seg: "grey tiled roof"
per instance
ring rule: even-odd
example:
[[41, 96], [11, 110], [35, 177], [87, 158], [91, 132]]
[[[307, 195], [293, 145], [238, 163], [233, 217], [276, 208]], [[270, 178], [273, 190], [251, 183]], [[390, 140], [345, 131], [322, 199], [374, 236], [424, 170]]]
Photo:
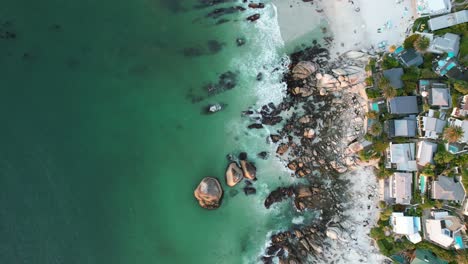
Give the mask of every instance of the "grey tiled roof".
[[439, 176], [437, 181], [433, 181], [433, 191], [432, 195], [434, 199], [447, 200], [459, 201], [463, 201], [465, 196], [465, 192], [460, 182], [454, 182], [454, 178], [443, 176]]
[[417, 101], [417, 97], [415, 96], [399, 96], [401, 97], [396, 97], [389, 100], [390, 112], [393, 114], [415, 114], [419, 113]]

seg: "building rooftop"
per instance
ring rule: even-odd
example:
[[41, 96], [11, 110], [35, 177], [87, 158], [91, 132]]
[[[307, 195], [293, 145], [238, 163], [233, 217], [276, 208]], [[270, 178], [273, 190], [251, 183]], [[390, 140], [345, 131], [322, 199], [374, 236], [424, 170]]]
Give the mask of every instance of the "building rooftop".
[[390, 113], [394, 114], [415, 114], [419, 113], [418, 105], [416, 96], [398, 96], [400, 97], [395, 97], [389, 100]]
[[433, 181], [432, 194], [433, 199], [443, 200], [458, 201], [464, 201], [466, 194], [463, 186], [461, 182], [457, 182], [453, 177], [439, 176], [437, 181]]
[[406, 216], [402, 213], [394, 212], [391, 217], [391, 224], [393, 227], [393, 232], [397, 234], [406, 235], [409, 240], [413, 243], [417, 243], [422, 240], [418, 232], [421, 231], [421, 222], [419, 217]]
[[398, 144], [390, 143], [390, 162], [396, 164], [397, 170], [404, 171], [416, 171], [417, 169], [415, 155], [415, 143], [404, 143]]
[[429, 132], [433, 132], [437, 134], [441, 134], [443, 131], [447, 123], [446, 121], [433, 117], [424, 116], [422, 119], [423, 121], [423, 131]]
[[455, 244], [455, 239], [460, 236], [460, 231], [463, 227], [462, 223], [458, 217], [452, 215], [448, 215], [448, 212], [434, 212], [434, 211], [430, 213], [433, 217], [425, 220], [425, 229], [427, 236], [426, 238], [432, 242], [437, 244], [445, 248], [449, 248]]
[[430, 88], [429, 104], [433, 106], [444, 107], [449, 107], [451, 99], [449, 89], [447, 88], [432, 88], [431, 90]]
[[416, 130], [417, 124], [416, 120], [410, 119], [401, 119], [399, 120], [390, 120], [386, 121], [386, 126], [388, 130], [388, 133], [389, 137], [415, 137], [416, 135]]
[[404, 73], [403, 68], [392, 68], [394, 69], [384, 70], [383, 73], [384, 77], [388, 78], [391, 86], [396, 89], [399, 89], [403, 87], [403, 82], [401, 79], [401, 77]]
[[458, 54], [459, 50], [460, 40], [460, 36], [452, 33], [446, 33], [445, 35], [436, 37], [432, 41], [428, 50], [430, 52], [441, 54], [450, 52], [454, 54], [455, 56]]
[[400, 53], [399, 58], [401, 63], [406, 67], [417, 66], [421, 66], [419, 65], [423, 64], [423, 59], [421, 55], [413, 49], [411, 47], [410, 49], [406, 49], [402, 52]]
[[411, 203], [412, 193], [411, 189], [413, 177], [412, 173], [407, 173], [397, 172], [392, 175], [392, 177], [391, 181], [393, 186], [392, 198], [395, 198], [395, 202], [398, 204], [409, 204]]
[[424, 166], [428, 164], [433, 164], [433, 159], [434, 155], [437, 150], [437, 144], [435, 143], [430, 142], [426, 141], [420, 141], [418, 144], [417, 161], [418, 165], [423, 166]]
[[437, 17], [429, 19], [428, 22], [429, 28], [433, 31], [453, 26], [459, 24], [463, 23], [468, 22], [468, 10], [463, 10], [457, 12]]

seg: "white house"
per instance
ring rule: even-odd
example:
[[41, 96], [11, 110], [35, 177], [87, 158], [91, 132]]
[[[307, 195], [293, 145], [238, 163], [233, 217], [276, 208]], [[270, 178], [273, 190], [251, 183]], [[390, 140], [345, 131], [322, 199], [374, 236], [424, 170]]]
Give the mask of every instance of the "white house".
[[404, 213], [394, 212], [391, 217], [390, 223], [393, 227], [393, 232], [397, 234], [404, 235], [406, 236], [408, 240], [415, 244], [420, 242], [422, 239], [419, 233], [421, 230], [421, 222], [419, 217], [404, 216]]
[[398, 144], [390, 143], [389, 150], [390, 163], [395, 165], [397, 170], [402, 171], [416, 171], [417, 169], [415, 155], [415, 143], [406, 143]]
[[459, 219], [455, 216], [451, 216], [445, 211], [438, 211], [440, 212], [433, 211], [431, 214], [432, 219], [426, 219], [425, 224], [425, 229], [427, 236], [426, 238], [433, 243], [445, 248], [455, 247], [457, 249], [464, 248], [463, 242], [461, 238], [461, 231], [464, 227]]

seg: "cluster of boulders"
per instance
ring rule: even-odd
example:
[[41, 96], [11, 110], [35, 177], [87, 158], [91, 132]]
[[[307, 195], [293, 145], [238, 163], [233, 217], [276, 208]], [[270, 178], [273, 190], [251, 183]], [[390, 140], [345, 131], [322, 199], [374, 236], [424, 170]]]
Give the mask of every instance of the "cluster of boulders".
[[261, 258], [264, 263], [278, 263], [272, 261], [276, 258], [279, 258], [279, 263], [289, 264], [310, 263], [303, 261], [308, 259], [311, 253], [318, 255], [322, 254], [323, 250], [325, 237], [322, 230], [316, 226], [311, 226], [309, 227], [297, 228], [293, 230], [277, 233], [271, 237], [271, 242], [265, 253]]
[[[228, 156], [230, 162], [227, 167], [225, 175], [226, 184], [230, 187], [234, 187], [245, 178], [246, 180], [246, 185], [243, 192], [247, 195], [255, 194], [256, 190], [252, 185], [252, 181], [256, 181], [256, 168], [253, 163], [247, 160], [247, 153], [243, 152], [239, 156], [239, 164], [232, 156]], [[208, 209], [217, 209], [220, 205], [223, 194], [223, 190], [221, 185], [217, 179], [212, 177], [205, 177], [194, 191], [194, 195], [201, 207]]]
[[[300, 61], [293, 67], [286, 79], [290, 93], [295, 100], [302, 103], [303, 115], [293, 114], [286, 122], [279, 134], [274, 134], [270, 136], [271, 141], [278, 144], [277, 153], [282, 156], [287, 152], [288, 167], [299, 177], [308, 176], [314, 169], [331, 170], [341, 173], [355, 167], [358, 160], [356, 152], [350, 152], [348, 147], [362, 137], [364, 133], [365, 112], [367, 108], [366, 101], [363, 96], [367, 74], [364, 69], [369, 56], [361, 52], [348, 52], [332, 63], [320, 66], [319, 62], [311, 61]], [[295, 135], [295, 139], [290, 138]]]
[[[344, 220], [343, 211], [343, 203], [346, 184], [337, 179], [337, 175], [355, 168], [359, 162], [356, 151], [350, 151], [364, 135], [365, 113], [367, 109], [365, 97], [365, 79], [368, 75], [364, 69], [370, 56], [362, 52], [349, 52], [329, 63], [327, 51], [318, 47], [313, 47], [291, 55], [292, 64], [291, 69], [284, 79], [288, 86], [289, 97], [283, 102], [288, 108], [300, 106], [300, 111], [296, 111], [283, 121], [282, 129], [268, 137], [268, 141], [276, 145], [276, 152], [296, 177], [305, 177], [311, 182], [310, 186], [303, 185], [277, 188], [265, 199], [265, 207], [269, 208], [275, 203], [291, 199], [296, 211], [319, 210], [322, 214], [313, 227], [305, 226], [298, 230], [282, 232], [273, 236], [269, 247], [262, 258], [265, 263], [272, 263], [273, 259], [279, 258], [280, 263], [309, 263], [311, 258], [319, 258], [323, 250], [324, 238], [342, 241], [347, 239], [347, 234], [340, 225], [330, 225], [333, 219]], [[328, 186], [325, 182], [333, 183]]]
[[233, 187], [239, 183], [245, 177], [247, 180], [256, 181], [256, 167], [251, 162], [247, 161], [247, 155], [244, 151], [239, 155], [239, 159], [240, 167], [236, 160], [231, 160], [228, 166], [225, 174], [226, 182], [228, 186]]

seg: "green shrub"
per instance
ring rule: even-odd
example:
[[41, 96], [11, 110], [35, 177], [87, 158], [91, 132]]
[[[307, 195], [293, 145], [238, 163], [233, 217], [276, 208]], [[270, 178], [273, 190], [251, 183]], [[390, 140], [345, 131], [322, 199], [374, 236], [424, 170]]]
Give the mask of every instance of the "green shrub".
[[414, 47], [414, 43], [420, 38], [420, 35], [418, 34], [414, 34], [408, 37], [404, 40], [403, 47], [406, 49], [412, 48]]
[[395, 68], [399, 67], [399, 63], [398, 60], [397, 60], [388, 54], [387, 54], [383, 56], [382, 67], [384, 69], [388, 69]]
[[367, 86], [373, 86], [374, 82], [374, 80], [372, 76], [370, 76], [366, 78], [365, 81]]
[[373, 99], [380, 97], [381, 95], [380, 91], [376, 90], [377, 89], [368, 88], [367, 90], [366, 88], [366, 93], [368, 97], [368, 98]]

